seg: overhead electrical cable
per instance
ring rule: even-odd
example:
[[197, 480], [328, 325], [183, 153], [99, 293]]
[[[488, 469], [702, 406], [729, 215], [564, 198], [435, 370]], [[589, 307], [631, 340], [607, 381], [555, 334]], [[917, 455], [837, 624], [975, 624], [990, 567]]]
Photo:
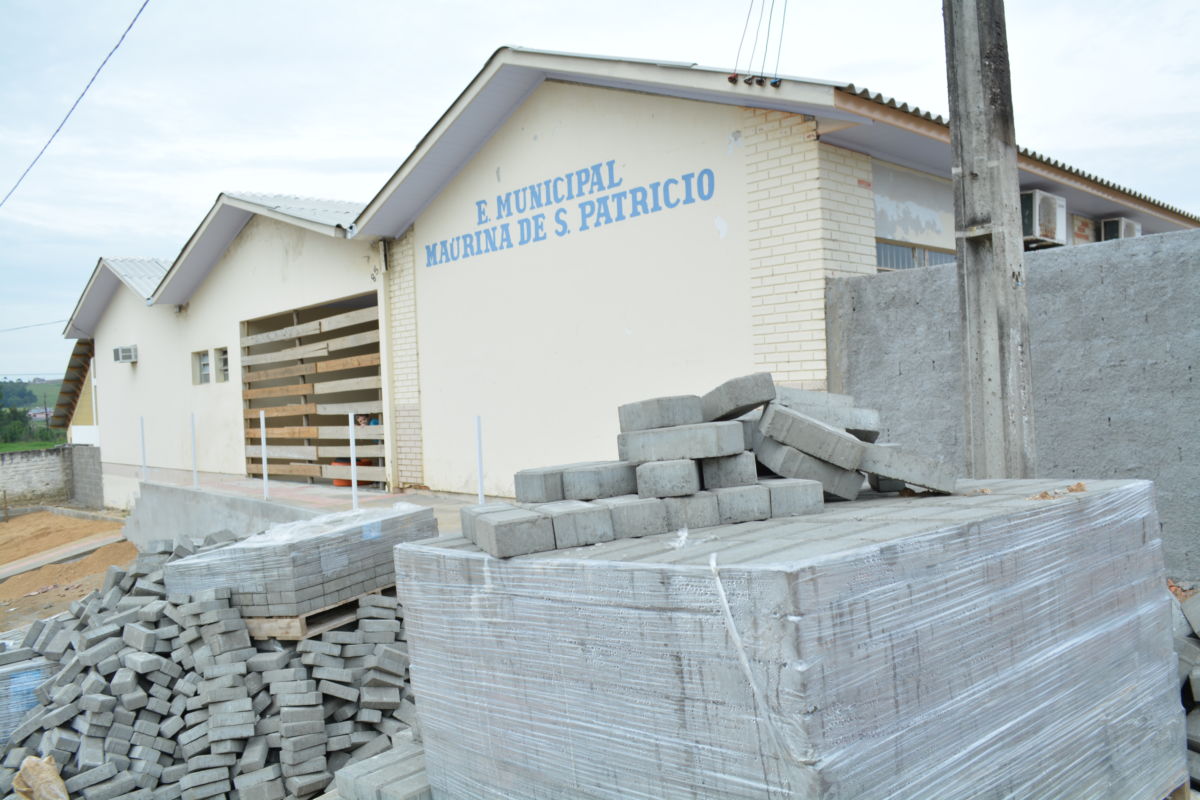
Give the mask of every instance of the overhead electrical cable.
[[773, 22], [775, 0], [771, 0], [770, 11], [768, 17], [768, 23], [766, 36], [760, 69], [758, 73], [760, 77], [766, 75], [765, 65], [768, 57], [770, 45], [770, 34]]
[[[748, 71], [753, 72], [753, 61], [757, 51], [757, 45], [761, 29], [762, 18], [765, 7], [765, 0], [760, 7], [760, 12], [758, 20], [756, 24], [756, 31], [753, 46], [748, 61]], [[747, 81], [750, 81], [748, 76]]]
[[0, 201], [0, 208], [2, 208], [49, 147], [86, 94], [104, 67], [123, 42], [150, 0], [144, 1], [116, 43], [103, 60], [93, 75], [59, 124], [31, 162], [25, 169], [14, 184]]
[[789, 0], [784, 0], [781, 16], [781, 20], [778, 46], [777, 47], [776, 61], [773, 76], [776, 82], [779, 78], [779, 66], [782, 49], [784, 30], [786, 23], [787, 5]]
[[740, 55], [747, 35], [749, 23], [755, 0], [749, 0], [746, 18], [742, 34], [735, 59], [734, 68], [734, 76], [738, 72], [740, 64]]
[[60, 320], [56, 320], [45, 322], [32, 324], [10, 328], [0, 329], [0, 333], [22, 330], [37, 327], [63, 323], [68, 320], [62, 319]]

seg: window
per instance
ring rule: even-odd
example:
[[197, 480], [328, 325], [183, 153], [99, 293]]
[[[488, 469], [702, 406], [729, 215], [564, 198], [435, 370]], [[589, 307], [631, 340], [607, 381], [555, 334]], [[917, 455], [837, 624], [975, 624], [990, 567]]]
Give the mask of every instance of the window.
[[192, 367], [193, 383], [198, 385], [210, 383], [211, 378], [210, 357], [209, 350], [194, 352], [192, 355]]
[[227, 382], [229, 379], [229, 363], [228, 348], [223, 347], [215, 349], [216, 361], [216, 380], [219, 382]]
[[893, 243], [877, 240], [876, 244], [877, 260], [877, 269], [882, 270], [894, 270], [954, 263], [956, 258], [953, 252], [932, 249], [914, 245]]

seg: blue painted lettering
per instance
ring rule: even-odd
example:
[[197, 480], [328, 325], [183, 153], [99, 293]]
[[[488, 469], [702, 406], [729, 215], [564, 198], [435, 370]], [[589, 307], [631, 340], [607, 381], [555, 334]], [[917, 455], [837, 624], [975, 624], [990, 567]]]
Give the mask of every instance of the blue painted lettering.
[[619, 191], [610, 195], [616, 206], [616, 212], [615, 221], [622, 221], [626, 218], [624, 211], [624, 201], [627, 195], [627, 191]]
[[596, 217], [595, 228], [605, 224], [611, 224], [613, 219], [609, 209], [609, 195], [602, 195], [596, 198]]
[[623, 182], [623, 178], [615, 178], [615, 160], [610, 160], [606, 162], [607, 172], [607, 189], [611, 190], [621, 186]]
[[695, 202], [695, 198], [693, 194], [693, 185], [695, 174], [693, 173], [687, 173], [682, 176], [685, 189], [685, 196], [682, 204], [691, 204]]
[[631, 205], [631, 217], [636, 217], [641, 215], [650, 213], [647, 203], [647, 197], [648, 193], [646, 188], [639, 186], [629, 190]]
[[431, 267], [439, 263], [437, 257], [438, 251], [438, 247], [437, 243], [425, 244], [426, 266]]
[[487, 204], [486, 200], [476, 201], [477, 219], [477, 224], [480, 225], [486, 224], [489, 220], [486, 208], [487, 208]]
[[697, 194], [702, 201], [706, 201], [712, 198], [714, 191], [715, 179], [713, 171], [707, 168], [700, 171], [697, 177]]
[[674, 208], [679, 205], [679, 199], [672, 199], [671, 189], [679, 184], [678, 179], [671, 178], [663, 182], [663, 203], [666, 208]]
[[556, 227], [555, 232], [556, 236], [561, 238], [570, 232], [566, 219], [567, 215], [567, 208], [558, 208], [555, 212], [555, 217]]
[[590, 200], [586, 200], [579, 203], [580, 221], [579, 230], [584, 231], [589, 229], [589, 219], [595, 215], [596, 203]]
[[501, 195], [497, 195], [496, 202], [496, 219], [503, 219], [512, 215], [512, 193], [511, 191]]

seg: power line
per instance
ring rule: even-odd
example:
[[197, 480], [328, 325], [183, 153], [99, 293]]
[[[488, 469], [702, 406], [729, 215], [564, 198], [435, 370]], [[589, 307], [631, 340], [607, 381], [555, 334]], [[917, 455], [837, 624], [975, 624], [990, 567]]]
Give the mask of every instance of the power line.
[[4, 329], [0, 329], [0, 333], [15, 331], [38, 327], [63, 323], [67, 321], [65, 318], [60, 320], [56, 320]]
[[64, 126], [71, 115], [88, 91], [106, 64], [120, 46], [150, 0], [145, 0], [114, 46], [105, 57], [91, 78], [47, 141], [35, 157], [22, 173], [16, 182], [0, 201], [1, 209], [39, 160]]

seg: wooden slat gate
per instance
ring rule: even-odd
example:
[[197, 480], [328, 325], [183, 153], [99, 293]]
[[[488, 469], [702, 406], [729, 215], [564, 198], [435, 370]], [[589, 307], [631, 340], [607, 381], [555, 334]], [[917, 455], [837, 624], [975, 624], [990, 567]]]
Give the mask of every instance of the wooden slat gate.
[[[269, 476], [318, 481], [350, 478], [348, 413], [356, 414], [355, 436], [358, 482], [387, 482], [380, 367], [378, 311], [374, 294], [243, 323], [241, 347], [247, 474], [262, 475], [264, 456], [269, 463]], [[260, 411], [266, 415], [266, 441], [259, 426]]]

